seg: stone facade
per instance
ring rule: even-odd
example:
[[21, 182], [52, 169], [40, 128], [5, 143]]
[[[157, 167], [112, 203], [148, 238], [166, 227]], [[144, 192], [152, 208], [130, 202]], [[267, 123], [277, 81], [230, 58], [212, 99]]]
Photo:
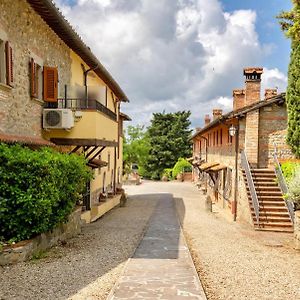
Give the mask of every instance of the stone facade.
[[245, 139], [244, 144], [245, 142], [245, 150], [247, 154], [248, 159], [251, 166], [256, 167], [258, 166], [258, 158], [259, 154], [258, 143], [259, 137], [258, 139], [259, 125], [259, 110], [255, 110], [248, 113], [247, 112], [246, 118]]
[[29, 63], [32, 56], [39, 57], [42, 61], [44, 66], [58, 67], [59, 81], [60, 87], [69, 84], [71, 76], [71, 67], [70, 50], [59, 37], [55, 34], [35, 11], [29, 5], [25, 0], [14, 1], [6, 0], [0, 1], [0, 30], [6, 33], [8, 41], [11, 43], [13, 50], [13, 62], [14, 86], [11, 88], [2, 84], [0, 86], [0, 133], [19, 135], [29, 135], [41, 137], [41, 121], [43, 101], [31, 99], [30, 91]]
[[295, 211], [295, 215], [294, 232], [295, 244], [295, 248], [298, 250], [300, 250], [300, 210], [296, 210], [298, 211]]
[[286, 143], [287, 127], [287, 111], [285, 105], [280, 105], [274, 104], [267, 107], [260, 109], [259, 120], [259, 143], [258, 141], [259, 149], [259, 159], [258, 163], [260, 168], [267, 168], [273, 165], [273, 156], [276, 145], [277, 151], [277, 155], [280, 160], [284, 160], [294, 158], [290, 148]]

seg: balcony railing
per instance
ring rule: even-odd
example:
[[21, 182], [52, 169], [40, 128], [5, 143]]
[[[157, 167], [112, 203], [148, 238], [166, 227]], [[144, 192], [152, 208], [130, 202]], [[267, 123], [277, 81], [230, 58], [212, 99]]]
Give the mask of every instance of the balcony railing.
[[75, 110], [96, 110], [104, 114], [111, 119], [115, 121], [117, 120], [117, 115], [103, 104], [107, 102], [106, 93], [103, 94], [102, 88], [91, 87], [75, 86], [76, 87], [69, 86], [65, 86], [64, 93], [64, 97], [58, 98], [58, 101], [54, 103], [50, 102], [46, 102], [45, 108], [69, 108]]

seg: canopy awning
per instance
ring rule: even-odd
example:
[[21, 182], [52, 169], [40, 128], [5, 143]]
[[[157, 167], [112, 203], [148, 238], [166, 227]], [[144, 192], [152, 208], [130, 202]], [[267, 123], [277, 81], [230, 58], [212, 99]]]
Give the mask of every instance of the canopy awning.
[[199, 169], [202, 171], [206, 171], [208, 169], [216, 166], [220, 164], [219, 163], [213, 162], [206, 162], [208, 163], [204, 163], [199, 166]]
[[227, 168], [227, 166], [220, 164], [217, 165], [206, 170], [206, 172], [218, 172], [222, 170]]
[[93, 168], [99, 168], [104, 167], [108, 165], [108, 163], [99, 159], [91, 159], [93, 160], [88, 161], [87, 165]]

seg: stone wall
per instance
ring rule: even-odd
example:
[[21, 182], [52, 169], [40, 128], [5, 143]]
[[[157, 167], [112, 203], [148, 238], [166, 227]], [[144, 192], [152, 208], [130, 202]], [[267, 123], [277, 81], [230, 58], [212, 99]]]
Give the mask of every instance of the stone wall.
[[12, 264], [28, 260], [35, 254], [48, 249], [54, 246], [60, 241], [64, 241], [77, 235], [81, 232], [81, 209], [78, 209], [70, 215], [67, 223], [60, 225], [51, 231], [39, 235], [31, 240], [19, 242], [11, 247], [5, 247], [0, 253], [0, 265]]
[[248, 112], [246, 116], [245, 138], [245, 151], [249, 162], [251, 166], [256, 167], [257, 167], [258, 161], [258, 142], [259, 120], [259, 110], [255, 110], [255, 111]]
[[295, 215], [294, 232], [295, 244], [295, 248], [298, 250], [300, 250], [300, 212], [298, 209], [296, 212], [295, 210]]
[[71, 73], [71, 62], [69, 49], [64, 43], [33, 10], [25, 0], [12, 1], [10, 0], [2, 0], [0, 3], [0, 30], [6, 33], [7, 37], [11, 44], [13, 49], [14, 79], [14, 88], [0, 85], [0, 132], [19, 135], [31, 135], [41, 137], [41, 124], [42, 106], [43, 102], [34, 100], [30, 96], [29, 63], [32, 55], [39, 57], [43, 62], [44, 66], [58, 67], [59, 81], [59, 87], [61, 90], [63, 86], [70, 83]]
[[259, 167], [269, 167], [273, 165], [274, 142], [277, 148], [278, 154], [278, 158], [284, 160], [294, 158], [290, 148], [286, 143], [287, 127], [287, 110], [285, 105], [280, 106], [275, 104], [260, 109], [259, 128]]

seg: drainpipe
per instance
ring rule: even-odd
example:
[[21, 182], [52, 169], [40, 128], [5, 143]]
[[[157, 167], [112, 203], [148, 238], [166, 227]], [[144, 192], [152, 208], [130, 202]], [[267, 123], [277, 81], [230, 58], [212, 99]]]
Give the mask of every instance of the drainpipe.
[[237, 217], [237, 206], [238, 188], [238, 162], [239, 138], [239, 118], [237, 118], [238, 121], [236, 133], [235, 138], [236, 136], [235, 143], [235, 182], [234, 199], [234, 221], [236, 221]]
[[84, 79], [85, 93], [86, 108], [88, 108], [88, 91], [87, 80], [87, 76], [90, 71], [92, 71], [96, 70], [99, 66], [100, 65], [97, 65], [94, 67], [87, 70], [85, 70], [85, 67], [82, 63], [81, 65], [83, 72]]

